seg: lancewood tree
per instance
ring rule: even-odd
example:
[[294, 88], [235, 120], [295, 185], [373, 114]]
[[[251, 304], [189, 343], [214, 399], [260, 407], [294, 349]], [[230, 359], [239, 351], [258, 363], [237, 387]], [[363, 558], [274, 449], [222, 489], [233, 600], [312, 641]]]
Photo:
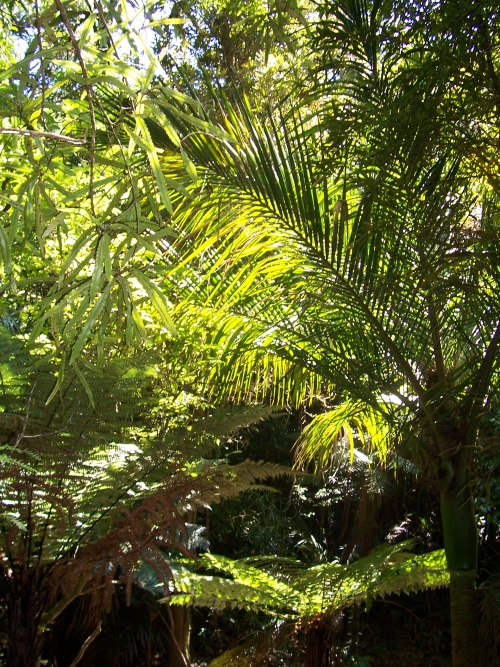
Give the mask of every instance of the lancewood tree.
[[[156, 99], [197, 168], [202, 184], [192, 188], [194, 203], [179, 203], [174, 217], [181, 233], [176, 249], [186, 257], [177, 275], [182, 277], [179, 313], [200, 331], [199, 348], [212, 355], [214, 387], [236, 397], [273, 388], [276, 396], [312, 394], [322, 386], [336, 393], [338, 404], [345, 400], [344, 419], [372, 410], [380, 413], [403, 433], [405, 453], [427, 466], [431, 487], [440, 497], [445, 548], [450, 578], [454, 667], [477, 665], [477, 535], [473, 501], [474, 469], [478, 424], [496, 383], [500, 332], [500, 270], [497, 160], [498, 122], [496, 9], [484, 3], [421, 3], [406, 9], [390, 2], [359, 3], [353, 1], [324, 6], [314, 33], [319, 76], [324, 76], [322, 91], [312, 91], [306, 107], [282, 120], [277, 111], [263, 120], [243, 99], [238, 106], [220, 99], [221, 126], [230, 139], [204, 132], [190, 118], [206, 119], [196, 102], [166, 94]], [[153, 141], [167, 149], [172, 144], [159, 123], [147, 122]]]

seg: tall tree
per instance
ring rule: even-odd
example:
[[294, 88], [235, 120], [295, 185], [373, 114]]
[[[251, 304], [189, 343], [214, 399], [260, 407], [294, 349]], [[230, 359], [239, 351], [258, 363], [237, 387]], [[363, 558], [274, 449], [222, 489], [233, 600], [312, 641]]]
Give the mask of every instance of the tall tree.
[[[168, 115], [209, 186], [193, 191], [196, 206], [179, 207], [175, 220], [185, 232], [177, 246], [187, 257], [198, 257], [198, 270], [183, 268], [191, 293], [181, 307], [188, 319], [195, 286], [204, 306], [191, 305], [193, 316], [206, 330], [205, 339], [214, 355], [214, 384], [233, 396], [266, 389], [272, 381], [276, 394], [292, 389], [301, 397], [324, 384], [336, 392], [338, 402], [345, 398], [344, 419], [369, 407], [406, 432], [405, 453], [425, 464], [440, 500], [446, 554], [450, 577], [454, 667], [477, 666], [477, 537], [472, 490], [478, 425], [489, 396], [496, 385], [500, 331], [499, 290], [497, 145], [499, 128], [496, 86], [498, 10], [482, 2], [472, 8], [459, 1], [421, 4], [405, 8], [391, 2], [325, 4], [315, 31], [320, 72], [326, 73], [320, 97], [314, 90], [308, 120], [300, 121], [298, 113], [278, 122], [279, 114], [262, 122], [244, 101], [235, 106], [221, 100], [229, 142], [196, 131], [187, 118], [196, 111], [196, 104], [186, 100]], [[151, 121], [151, 135], [160, 145], [169, 146], [168, 137]], [[164, 107], [175, 102], [159, 98]]]

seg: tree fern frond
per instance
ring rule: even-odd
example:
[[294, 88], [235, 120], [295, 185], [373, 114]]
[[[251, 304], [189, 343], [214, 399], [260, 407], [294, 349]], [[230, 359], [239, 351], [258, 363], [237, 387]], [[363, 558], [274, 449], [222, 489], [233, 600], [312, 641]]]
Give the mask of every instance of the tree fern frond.
[[263, 420], [280, 417], [285, 414], [280, 406], [266, 406], [258, 404], [250, 404], [246, 405], [229, 407], [219, 407], [213, 410], [211, 415], [195, 421], [190, 424], [194, 432], [205, 433], [218, 437], [226, 437], [238, 430], [249, 426]]
[[211, 462], [205, 462], [197, 466], [198, 470], [192, 469], [191, 474], [196, 475], [202, 474], [202, 478], [190, 494], [180, 502], [180, 506], [186, 510], [209, 506], [214, 503], [218, 503], [225, 499], [235, 497], [244, 491], [254, 488], [256, 480], [271, 479], [295, 474], [288, 468], [278, 464], [262, 462], [254, 462], [249, 460], [232, 466], [224, 462], [214, 466]]
[[321, 602], [322, 606], [337, 609], [395, 593], [417, 592], [426, 588], [437, 588], [448, 585], [449, 577], [444, 550], [435, 551], [428, 554], [413, 556], [404, 551], [410, 544], [402, 543], [398, 545], [382, 545], [366, 556], [349, 565], [328, 564], [316, 566], [300, 576], [296, 584], [298, 589], [306, 591], [307, 596]]
[[286, 581], [273, 574], [263, 572], [261, 568], [272, 566], [274, 561], [273, 557], [259, 558], [259, 568], [244, 561], [234, 561], [207, 553], [200, 557], [201, 566], [207, 570], [214, 570], [224, 573], [225, 577], [193, 573], [183, 574], [176, 586], [181, 593], [173, 595], [171, 603], [183, 605], [196, 605], [220, 608], [224, 600], [227, 605], [261, 611], [273, 616], [306, 619], [316, 614], [336, 613], [350, 606], [395, 593], [407, 593], [429, 588], [436, 588], [448, 585], [449, 577], [443, 550], [416, 556], [405, 551], [413, 544], [407, 541], [398, 545], [382, 545], [368, 555], [349, 565], [330, 563], [290, 571]]
[[169, 603], [184, 606], [203, 606], [215, 609], [238, 608], [253, 611], [266, 611], [276, 616], [293, 617], [293, 613], [289, 611], [291, 603], [279, 597], [272, 589], [267, 591], [262, 587], [257, 587], [237, 581], [210, 576], [198, 575], [195, 580], [187, 576], [176, 580], [176, 588], [179, 592], [168, 599]]
[[[6, 587], [0, 598], [3, 607], [11, 605], [6, 591], [34, 585], [43, 603], [39, 611], [42, 632], [71, 600], [93, 587], [92, 599], [100, 608], [109, 606], [115, 579], [127, 583], [129, 592], [133, 574], [141, 562], [150, 567], [163, 584], [173, 576], [163, 552], [173, 550], [190, 555], [185, 515], [187, 509], [199, 509], [257, 486], [256, 481], [293, 473], [279, 465], [247, 462], [235, 466], [203, 461], [196, 464], [182, 456], [182, 449], [189, 449], [189, 439], [203, 435], [203, 419], [191, 430], [176, 427], [153, 438], [148, 430], [147, 416], [155, 389], [148, 367], [134, 366], [139, 357], [109, 363], [99, 370], [88, 363], [80, 368], [85, 384], [73, 367], [56, 366], [22, 346], [22, 342], [0, 331], [6, 344], [0, 347], [0, 494], [3, 500], [0, 515], [0, 567]], [[261, 407], [214, 413], [206, 422], [214, 433], [222, 433], [271, 415], [275, 410]]]

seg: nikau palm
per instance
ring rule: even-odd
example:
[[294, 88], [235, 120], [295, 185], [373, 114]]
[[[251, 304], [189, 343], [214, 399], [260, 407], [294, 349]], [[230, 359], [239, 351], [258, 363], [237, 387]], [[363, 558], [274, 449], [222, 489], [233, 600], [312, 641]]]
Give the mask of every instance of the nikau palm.
[[[500, 255], [495, 147], [496, 122], [489, 99], [471, 98], [475, 82], [477, 96], [482, 85], [466, 48], [459, 44], [460, 65], [449, 59], [449, 27], [454, 19], [448, 8], [439, 15], [443, 27], [440, 46], [428, 38], [426, 25], [390, 12], [391, 5], [344, 2], [320, 24], [323, 53], [329, 55], [325, 40], [331, 44], [349, 28], [351, 43], [332, 57], [322, 109], [302, 124], [297, 118], [260, 120], [244, 100], [237, 107], [221, 100], [222, 126], [230, 140], [198, 129], [188, 116], [206, 120], [196, 103], [167, 94], [157, 100], [205, 180], [203, 186], [193, 187], [194, 203], [179, 203], [174, 218], [182, 233], [177, 247], [187, 260], [181, 266], [186, 296], [179, 311], [187, 322], [204, 328], [206, 349], [214, 354], [214, 385], [234, 396], [275, 390], [275, 395], [313, 393], [322, 385], [334, 391], [338, 402], [348, 398], [356, 415], [363, 405], [381, 413], [405, 435], [405, 455], [424, 463], [440, 500], [445, 548], [450, 580], [454, 667], [477, 666], [477, 536], [472, 489], [478, 426], [496, 379], [500, 330]], [[397, 34], [405, 20], [413, 23], [423, 44], [418, 52], [409, 52]], [[150, 121], [150, 135], [158, 145], [169, 148], [168, 135]], [[462, 101], [469, 106], [460, 126], [456, 121]]]

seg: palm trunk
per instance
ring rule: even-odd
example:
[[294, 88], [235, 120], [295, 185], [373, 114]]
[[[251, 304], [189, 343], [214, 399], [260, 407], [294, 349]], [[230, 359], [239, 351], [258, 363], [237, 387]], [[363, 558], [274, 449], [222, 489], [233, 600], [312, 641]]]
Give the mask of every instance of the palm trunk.
[[470, 487], [470, 448], [462, 448], [454, 460], [448, 459], [441, 467], [440, 492], [441, 510], [445, 550], [450, 577], [450, 596], [451, 618], [452, 652], [453, 667], [479, 667], [481, 661], [478, 639], [478, 604], [476, 584], [478, 534], [475, 520], [473, 500]]

